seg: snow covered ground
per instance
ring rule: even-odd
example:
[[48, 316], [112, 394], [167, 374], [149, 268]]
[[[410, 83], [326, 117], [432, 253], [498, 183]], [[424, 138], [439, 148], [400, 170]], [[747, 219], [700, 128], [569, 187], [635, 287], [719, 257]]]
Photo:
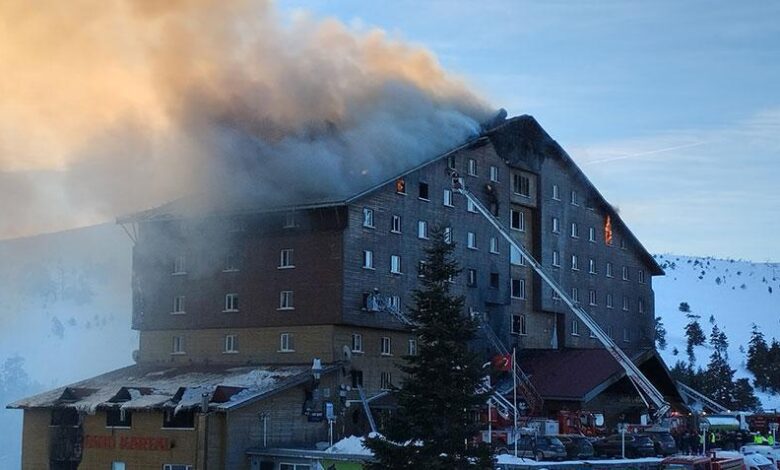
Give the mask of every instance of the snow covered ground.
[[[666, 327], [668, 347], [661, 353], [670, 368], [677, 360], [686, 360], [684, 327], [690, 320], [678, 309], [680, 302], [688, 302], [692, 312], [701, 316], [700, 324], [708, 336], [712, 326], [709, 320], [712, 315], [717, 324], [728, 335], [730, 363], [737, 370], [736, 377], [752, 377], [745, 367], [747, 344], [750, 337], [752, 324], [757, 324], [769, 341], [773, 336], [780, 339], [780, 263], [761, 263], [739, 260], [693, 257], [666, 254], [656, 255], [656, 259], [666, 271], [666, 275], [652, 279], [656, 301], [656, 315], [661, 316]], [[758, 393], [765, 409], [780, 408], [780, 396]], [[697, 364], [706, 366], [711, 352], [707, 346], [695, 349]], [[673, 352], [675, 347], [680, 353], [675, 356]]]

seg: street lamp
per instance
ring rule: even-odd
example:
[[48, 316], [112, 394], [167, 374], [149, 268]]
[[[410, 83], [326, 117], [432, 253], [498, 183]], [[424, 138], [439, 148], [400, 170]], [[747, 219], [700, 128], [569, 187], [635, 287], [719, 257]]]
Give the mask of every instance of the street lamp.
[[773, 423], [769, 423], [769, 428], [772, 434], [772, 440], [774, 445], [776, 445], [777, 441], [776, 434], [777, 431], [780, 426], [780, 424], [776, 422], [771, 422]]
[[622, 422], [618, 424], [618, 431], [620, 432], [621, 436], [621, 458], [624, 459], [626, 458], [625, 451], [625, 435], [627, 431], [628, 425], [627, 427], [627, 423]]
[[700, 430], [702, 433], [702, 443], [703, 455], [706, 455], [706, 453], [707, 433], [710, 427], [710, 423], [706, 421], [706, 419], [700, 422], [699, 426]]

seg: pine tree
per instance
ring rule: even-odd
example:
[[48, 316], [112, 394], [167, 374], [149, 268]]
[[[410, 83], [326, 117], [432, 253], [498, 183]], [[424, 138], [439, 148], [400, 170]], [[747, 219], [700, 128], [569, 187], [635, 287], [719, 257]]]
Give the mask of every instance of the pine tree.
[[753, 324], [747, 355], [747, 369], [755, 376], [754, 385], [761, 390], [766, 390], [769, 386], [768, 366], [769, 362], [769, 348], [763, 334], [755, 323]]
[[485, 405], [486, 397], [475, 392], [484, 375], [478, 356], [469, 350], [469, 342], [474, 339], [477, 325], [464, 311], [464, 298], [450, 294], [451, 280], [461, 272], [452, 256], [454, 245], [445, 242], [442, 232], [437, 229], [433, 234], [431, 246], [426, 250], [427, 258], [420, 268], [420, 287], [413, 292], [414, 306], [408, 314], [414, 325], [413, 332], [418, 338], [418, 355], [404, 357], [406, 363], [401, 366], [406, 376], [398, 393], [398, 408], [392, 417], [385, 437], [375, 436], [367, 439], [366, 445], [373, 451], [376, 460], [366, 467], [372, 470], [424, 469], [428, 470], [473, 469], [493, 469], [493, 459], [490, 447], [485, 443], [475, 444], [474, 439], [481, 427], [474, 417], [474, 411]]
[[697, 319], [692, 319], [685, 327], [685, 335], [687, 339], [687, 345], [686, 350], [691, 366], [695, 365], [695, 358], [694, 347], [702, 345], [706, 342], [706, 337]]
[[662, 321], [662, 319], [660, 316], [655, 318], [655, 342], [659, 350], [665, 350], [667, 346], [667, 342], [666, 337], [667, 332]]
[[686, 302], [681, 302], [679, 305], [678, 310], [683, 313], [690, 313], [691, 311], [689, 304]]

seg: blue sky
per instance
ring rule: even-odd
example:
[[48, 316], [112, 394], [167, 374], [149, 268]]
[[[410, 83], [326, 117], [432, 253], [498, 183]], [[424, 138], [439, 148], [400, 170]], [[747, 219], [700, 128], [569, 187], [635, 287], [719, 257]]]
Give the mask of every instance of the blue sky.
[[369, 1], [281, 0], [277, 5], [285, 11], [306, 10], [318, 17], [335, 17], [357, 29], [381, 28], [394, 38], [410, 41], [432, 50], [447, 69], [465, 78], [490, 102], [515, 114], [532, 114], [575, 159], [651, 251], [780, 261], [780, 250], [776, 242], [780, 229], [780, 192], [775, 188], [780, 178], [780, 2], [771, 0], [738, 3], [723, 1], [483, 1], [373, 2]]

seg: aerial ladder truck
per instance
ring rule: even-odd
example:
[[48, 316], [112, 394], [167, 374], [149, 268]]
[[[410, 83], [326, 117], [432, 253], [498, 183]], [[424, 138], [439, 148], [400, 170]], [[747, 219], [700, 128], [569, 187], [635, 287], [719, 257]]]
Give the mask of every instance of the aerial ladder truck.
[[568, 295], [547, 271], [524, 246], [512, 237], [510, 232], [465, 186], [463, 180], [456, 172], [451, 172], [453, 192], [459, 193], [466, 197], [483, 217], [492, 225], [511, 246], [517, 250], [546, 284], [550, 286], [571, 311], [583, 322], [624, 370], [627, 377], [632, 383], [648, 409], [652, 411], [653, 422], [659, 423], [669, 412], [670, 406], [666, 401], [662, 393], [650, 382], [633, 362], [602, 329], [595, 320]]

